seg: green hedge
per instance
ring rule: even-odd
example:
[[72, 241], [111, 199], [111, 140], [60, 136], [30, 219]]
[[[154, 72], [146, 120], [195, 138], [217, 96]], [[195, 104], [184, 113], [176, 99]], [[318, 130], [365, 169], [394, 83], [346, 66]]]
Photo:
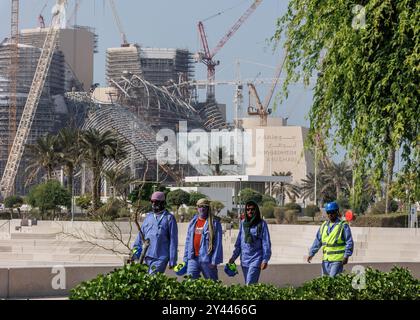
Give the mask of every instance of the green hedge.
[[359, 216], [352, 222], [352, 226], [359, 227], [391, 227], [402, 228], [407, 227], [407, 214], [383, 214], [379, 215], [365, 215]]
[[414, 278], [406, 268], [395, 267], [389, 272], [381, 272], [370, 268], [366, 268], [366, 289], [358, 290], [352, 288], [353, 274], [342, 274], [334, 278], [326, 277], [321, 277], [308, 282], [298, 288], [280, 288], [267, 284], [258, 284], [247, 286], [237, 284], [228, 286], [219, 281], [200, 279], [195, 280], [185, 277], [183, 281], [179, 281], [174, 277], [169, 277], [161, 273], [154, 275], [147, 274], [147, 266], [132, 263], [106, 275], [101, 275], [90, 281], [82, 283], [71, 290], [69, 298], [73, 300], [172, 300], [255, 300], [350, 300], [420, 299], [420, 281]]

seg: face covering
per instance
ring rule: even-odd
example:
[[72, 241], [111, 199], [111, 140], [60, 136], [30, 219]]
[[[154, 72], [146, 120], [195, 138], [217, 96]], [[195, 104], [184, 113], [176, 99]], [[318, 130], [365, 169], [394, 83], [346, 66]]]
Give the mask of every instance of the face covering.
[[152, 203], [152, 209], [154, 213], [161, 213], [159, 212], [163, 211], [164, 207], [164, 203], [162, 202], [154, 202], [156, 203]]
[[198, 213], [200, 218], [205, 219], [208, 217], [208, 212], [209, 208], [207, 207], [201, 207], [199, 208], [198, 209]]

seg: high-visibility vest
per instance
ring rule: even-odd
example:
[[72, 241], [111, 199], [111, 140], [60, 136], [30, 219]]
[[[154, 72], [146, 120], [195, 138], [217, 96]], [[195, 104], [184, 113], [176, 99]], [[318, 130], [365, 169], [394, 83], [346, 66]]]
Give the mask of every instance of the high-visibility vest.
[[329, 234], [327, 234], [328, 228], [328, 222], [326, 221], [322, 224], [320, 232], [323, 250], [323, 260], [332, 262], [339, 261], [343, 261], [344, 257], [345, 249], [345, 243], [342, 239], [342, 235], [345, 224], [349, 224], [345, 221], [340, 221], [333, 229]]

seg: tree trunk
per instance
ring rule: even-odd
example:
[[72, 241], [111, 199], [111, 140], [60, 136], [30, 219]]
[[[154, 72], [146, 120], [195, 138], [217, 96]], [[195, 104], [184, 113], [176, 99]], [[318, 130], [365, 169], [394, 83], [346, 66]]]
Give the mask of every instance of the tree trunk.
[[96, 212], [97, 208], [98, 210], [100, 206], [100, 199], [101, 183], [101, 179], [100, 170], [94, 169], [93, 172], [92, 191], [92, 203], [94, 211]]
[[68, 164], [67, 166], [68, 176], [68, 180], [67, 189], [72, 196], [73, 194], [73, 176], [74, 168], [72, 164]]
[[388, 204], [390, 203], [389, 198], [389, 192], [390, 186], [392, 182], [394, 165], [395, 165], [395, 149], [391, 148], [388, 155], [387, 164], [386, 184], [385, 197], [385, 214], [388, 214], [390, 205]]

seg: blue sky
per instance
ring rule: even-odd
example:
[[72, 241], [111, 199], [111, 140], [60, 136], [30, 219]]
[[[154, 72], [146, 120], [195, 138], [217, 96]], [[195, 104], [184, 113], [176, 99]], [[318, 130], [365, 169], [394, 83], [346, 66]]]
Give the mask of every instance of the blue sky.
[[[194, 53], [201, 48], [196, 23], [222, 11], [222, 14], [204, 22], [210, 47], [214, 47], [227, 31], [246, 10], [254, 0], [155, 0], [151, 1], [133, 0], [115, 0], [121, 21], [129, 42], [135, 42], [146, 47], [186, 48]], [[236, 62], [239, 58], [242, 78], [268, 78], [273, 76], [275, 68], [283, 53], [280, 49], [273, 53], [272, 46], [265, 41], [274, 34], [276, 18], [285, 12], [288, 0], [264, 0], [261, 4], [235, 34], [218, 53], [215, 58], [221, 62], [216, 71], [216, 79], [223, 80], [235, 79]], [[120, 46], [120, 37], [108, 0], [82, 0], [77, 15], [77, 24], [94, 27], [99, 37], [99, 53], [95, 55], [95, 63], [94, 80], [102, 85], [105, 85], [105, 48]], [[291, 95], [285, 103], [277, 107], [276, 114], [289, 118], [289, 125], [310, 125], [305, 117], [310, 107], [312, 99], [311, 91], [299, 84], [291, 87]], [[37, 18], [43, 7], [47, 4], [43, 12], [46, 22], [50, 21], [50, 13], [55, 0], [20, 0], [20, 28], [30, 28], [37, 27]], [[10, 0], [0, 0], [0, 38], [8, 37], [10, 31]], [[233, 117], [233, 102], [234, 86], [217, 86], [216, 95], [219, 102], [227, 104], [228, 120]], [[202, 64], [195, 64], [196, 79], [206, 79], [206, 67]], [[269, 85], [261, 85], [256, 88], [263, 102]], [[68, 0], [68, 17], [72, 15], [75, 0]], [[242, 108], [246, 109], [247, 95]], [[204, 99], [205, 92], [201, 90], [200, 95]], [[73, 18], [71, 24], [75, 23]]]

